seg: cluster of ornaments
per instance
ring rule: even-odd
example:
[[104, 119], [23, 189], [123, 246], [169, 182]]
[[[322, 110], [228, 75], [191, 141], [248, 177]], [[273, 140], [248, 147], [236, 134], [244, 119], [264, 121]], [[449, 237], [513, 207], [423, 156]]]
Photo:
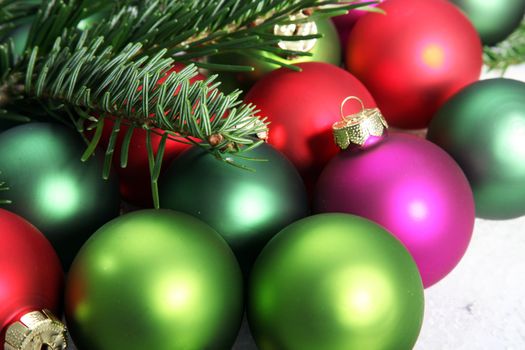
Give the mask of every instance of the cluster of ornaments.
[[[145, 131], [137, 129], [131, 139], [128, 164], [121, 164], [118, 139], [110, 178], [102, 179], [103, 149], [85, 162], [79, 162], [86, 145], [76, 131], [51, 123], [33, 123], [14, 127], [0, 124], [0, 185], [10, 187], [4, 194], [10, 201], [0, 201], [0, 304], [1, 340], [6, 350], [67, 349], [66, 327], [59, 320], [63, 312], [69, 332], [79, 350], [149, 349], [229, 349], [234, 344], [245, 310], [254, 339], [260, 349], [411, 349], [416, 342], [423, 322], [424, 289], [441, 281], [459, 262], [468, 248], [476, 218], [508, 219], [525, 215], [525, 83], [508, 79], [478, 81], [482, 64], [482, 44], [492, 45], [510, 35], [525, 12], [524, 2], [512, 1], [496, 10], [508, 19], [498, 27], [484, 20], [482, 1], [408, 0], [383, 0], [373, 12], [357, 10], [333, 20], [318, 20], [298, 29], [325, 35], [318, 40], [295, 43], [312, 53], [310, 57], [295, 58], [259, 53], [265, 60], [250, 59], [224, 54], [207, 58], [211, 62], [255, 66], [253, 73], [218, 73], [226, 91], [240, 87], [246, 89], [245, 102], [254, 103], [271, 124], [269, 142], [230, 157], [236, 168], [198, 147], [168, 140], [159, 186], [161, 210], [152, 209]], [[107, 147], [115, 121], [107, 117], [101, 144]], [[391, 129], [387, 125], [406, 130], [428, 129], [427, 139]], [[297, 72], [268, 62], [289, 59], [302, 70]], [[121, 199], [141, 210], [121, 215]], [[155, 135], [152, 140], [155, 154], [162, 137]], [[182, 69], [179, 64], [166, 74]]]

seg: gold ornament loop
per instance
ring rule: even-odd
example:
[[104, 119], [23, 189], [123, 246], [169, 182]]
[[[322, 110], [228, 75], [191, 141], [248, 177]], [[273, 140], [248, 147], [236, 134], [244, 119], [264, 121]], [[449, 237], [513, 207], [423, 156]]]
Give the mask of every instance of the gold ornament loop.
[[[361, 147], [365, 146], [368, 140], [373, 137], [382, 137], [386, 132], [388, 125], [378, 108], [366, 108], [363, 102], [359, 97], [353, 96], [349, 96], [341, 103], [341, 116], [342, 120], [333, 124], [333, 133], [336, 144], [342, 149], [347, 149], [350, 145]], [[362, 108], [360, 112], [345, 116], [343, 108], [349, 100], [355, 100], [360, 102]]]
[[366, 108], [365, 109], [364, 103], [359, 97], [355, 96], [350, 96], [346, 98], [345, 98], [341, 104], [341, 108], [340, 111], [343, 122], [347, 117], [344, 116], [344, 107], [348, 101], [355, 100], [359, 102], [361, 106], [361, 110], [360, 113], [362, 113], [364, 112]]

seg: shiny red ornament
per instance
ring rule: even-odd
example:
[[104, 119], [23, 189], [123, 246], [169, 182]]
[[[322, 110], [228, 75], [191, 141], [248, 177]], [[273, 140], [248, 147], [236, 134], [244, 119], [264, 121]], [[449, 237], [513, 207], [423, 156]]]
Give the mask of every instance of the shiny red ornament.
[[[129, 128], [121, 123], [120, 132], [118, 135], [113, 158], [113, 163], [118, 175], [120, 192], [123, 199], [129, 203], [141, 207], [152, 207], [153, 204], [150, 181], [150, 175], [148, 155], [146, 143], [146, 131], [142, 129], [136, 128], [133, 133], [129, 147], [127, 164], [125, 168], [120, 166], [121, 147], [128, 129]], [[163, 159], [163, 168], [166, 166], [182, 152], [191, 145], [168, 139], [166, 143], [165, 151]], [[107, 148], [114, 124], [111, 119], [106, 119], [100, 143]], [[156, 156], [162, 137], [162, 129], [153, 129], [154, 133], [151, 134], [151, 139], [153, 152]], [[158, 84], [162, 84], [172, 72], [177, 72], [183, 69], [185, 66], [181, 64], [174, 64], [173, 68], [167, 72], [165, 76], [158, 80]], [[199, 74], [190, 79], [190, 83], [205, 79], [204, 75]]]
[[[308, 188], [312, 189], [317, 178], [324, 166], [339, 151], [333, 142], [332, 129], [332, 124], [340, 119], [341, 113], [340, 109], [341, 103], [345, 98], [351, 95], [359, 97], [367, 107], [371, 108], [376, 106], [373, 98], [363, 84], [351, 74], [340, 68], [329, 64], [317, 62], [309, 62], [297, 64], [303, 71], [298, 72], [285, 68], [281, 68], [266, 75], [247, 94], [245, 101], [254, 103], [260, 111], [260, 115], [267, 116], [270, 123], [269, 143], [285, 154], [299, 170]], [[361, 107], [357, 104], [347, 104], [343, 113], [350, 114], [359, 111]]]
[[4, 342], [6, 329], [11, 323], [17, 321], [20, 317], [29, 312], [45, 309], [51, 310], [55, 315], [60, 315], [62, 290], [63, 286], [63, 273], [59, 259], [51, 245], [40, 231], [24, 219], [17, 215], [0, 208], [0, 318], [1, 332], [0, 345]]
[[346, 59], [347, 69], [365, 84], [376, 100], [386, 119], [392, 126], [409, 129], [417, 129], [427, 127], [433, 115], [446, 100], [461, 88], [479, 79], [482, 66], [482, 46], [478, 33], [466, 16], [447, 0], [386, 0], [378, 6], [387, 14], [367, 13], [357, 22], [349, 36]]

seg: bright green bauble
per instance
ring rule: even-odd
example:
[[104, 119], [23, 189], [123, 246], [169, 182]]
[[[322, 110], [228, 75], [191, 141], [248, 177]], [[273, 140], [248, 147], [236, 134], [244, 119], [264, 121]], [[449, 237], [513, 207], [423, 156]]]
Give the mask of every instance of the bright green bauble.
[[402, 244], [382, 227], [361, 217], [345, 214], [331, 213], [312, 216], [294, 223], [283, 230], [268, 243], [254, 265], [249, 292], [248, 319], [253, 335], [260, 350], [284, 349], [289, 350], [411, 350], [417, 339], [422, 324], [424, 305], [423, 285], [415, 262]]
[[0, 169], [2, 178], [11, 189], [2, 195], [13, 202], [2, 207], [23, 217], [33, 224], [46, 235], [56, 250], [66, 270], [82, 245], [96, 229], [119, 214], [120, 202], [117, 182], [112, 177], [109, 181], [102, 180], [103, 152], [98, 152], [96, 156], [84, 163], [80, 159], [86, 145], [76, 131], [57, 124], [43, 123], [31, 123], [11, 128], [0, 135]]
[[508, 219], [525, 215], [525, 83], [514, 80], [499, 78], [480, 81], [464, 88], [441, 107], [429, 127], [428, 139], [446, 150], [457, 162], [466, 174], [472, 187], [476, 204], [476, 215], [483, 218], [494, 219]]
[[483, 44], [491, 46], [496, 44], [502, 41], [514, 31], [519, 25], [525, 14], [525, 0], [450, 0], [463, 10], [472, 22], [480, 35], [482, 40]]
[[232, 251], [224, 240], [208, 225], [189, 215], [168, 210], [154, 210], [150, 209], [126, 214], [104, 225], [88, 240], [77, 256], [69, 273], [66, 290], [66, 315], [68, 328], [79, 350], [204, 350], [221, 350], [230, 349], [238, 332], [243, 314], [242, 281], [241, 273]]
[[[268, 73], [280, 67], [279, 65], [268, 62], [252, 57], [245, 56], [237, 54], [222, 54], [209, 57], [209, 63], [218, 63], [230, 65], [238, 65], [255, 67], [253, 72], [236, 72], [210, 71], [211, 74], [218, 74], [221, 82], [220, 90], [225, 93], [229, 93], [236, 89], [240, 89], [246, 92], [250, 89], [253, 84]], [[320, 62], [324, 62], [339, 66], [341, 62], [341, 48], [336, 29], [330, 19], [321, 19], [316, 22], [318, 33], [323, 34], [323, 37], [317, 40], [315, 45], [310, 52], [313, 56], [301, 56], [297, 58], [291, 59], [291, 63], [309, 62], [315, 61]], [[290, 63], [278, 56], [274, 54], [266, 52], [257, 52], [257, 54], [283, 62]]]
[[268, 144], [263, 144], [251, 151], [243, 152], [242, 156], [259, 159], [264, 161], [244, 160], [238, 157], [230, 156], [240, 165], [248, 166], [252, 171], [238, 168], [219, 160], [201, 148], [195, 146], [179, 156], [164, 174], [159, 185], [161, 207], [182, 211], [195, 216], [207, 223], [218, 231], [230, 245], [238, 258], [244, 272], [248, 272], [254, 260], [267, 241], [283, 228], [294, 221], [304, 217], [309, 214], [309, 203], [303, 182], [294, 167], [283, 155]]

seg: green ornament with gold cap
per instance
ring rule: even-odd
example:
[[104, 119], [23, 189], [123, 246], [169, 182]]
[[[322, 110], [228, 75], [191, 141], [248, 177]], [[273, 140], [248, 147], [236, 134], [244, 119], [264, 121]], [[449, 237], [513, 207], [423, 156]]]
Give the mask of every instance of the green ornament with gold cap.
[[[245, 50], [246, 54], [234, 53], [227, 53], [208, 57], [208, 62], [214, 64], [237, 65], [252, 67], [253, 71], [245, 72], [229, 72], [214, 70], [210, 70], [210, 74], [218, 74], [221, 82], [220, 90], [226, 94], [238, 88], [246, 92], [256, 82], [266, 74], [280, 67], [279, 62], [286, 64], [295, 64], [303, 62], [324, 62], [339, 66], [341, 62], [341, 49], [336, 29], [329, 19], [320, 19], [315, 21], [298, 24], [278, 25], [274, 26], [274, 34], [286, 36], [299, 35], [308, 35], [321, 34], [322, 38], [296, 41], [282, 41], [277, 44], [276, 49], [304, 52], [310, 54], [306, 56], [288, 56], [257, 50]], [[307, 17], [301, 13], [300, 17]]]

